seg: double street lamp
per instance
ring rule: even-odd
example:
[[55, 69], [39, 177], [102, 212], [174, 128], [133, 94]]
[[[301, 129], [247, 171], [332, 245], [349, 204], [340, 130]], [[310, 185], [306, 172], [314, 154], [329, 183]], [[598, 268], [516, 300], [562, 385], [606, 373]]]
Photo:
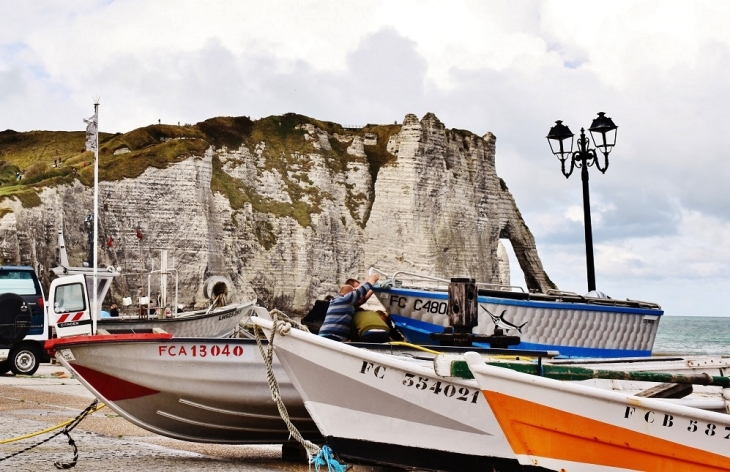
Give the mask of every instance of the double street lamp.
[[[552, 153], [560, 159], [562, 172], [567, 179], [572, 174], [575, 168], [580, 168], [582, 183], [586, 253], [588, 292], [596, 291], [591, 218], [590, 213], [589, 180], [588, 167], [595, 165], [601, 173], [605, 173], [609, 164], [608, 156], [616, 142], [617, 127], [611, 119], [605, 116], [605, 112], [599, 112], [598, 117], [594, 119], [589, 130], [596, 150], [588, 148], [590, 143], [585, 134], [585, 129], [581, 128], [580, 136], [577, 142], [578, 150], [573, 152], [573, 134], [568, 127], [558, 120], [555, 125], [551, 128], [547, 137]], [[596, 149], [602, 153], [603, 159], [599, 158]]]

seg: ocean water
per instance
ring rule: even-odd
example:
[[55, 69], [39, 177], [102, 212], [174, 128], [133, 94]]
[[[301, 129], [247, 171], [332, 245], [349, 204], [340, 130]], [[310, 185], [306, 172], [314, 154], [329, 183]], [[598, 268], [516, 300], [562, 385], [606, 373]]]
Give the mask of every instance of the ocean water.
[[659, 325], [652, 353], [656, 355], [665, 354], [693, 354], [730, 355], [730, 317], [714, 317], [662, 316]]

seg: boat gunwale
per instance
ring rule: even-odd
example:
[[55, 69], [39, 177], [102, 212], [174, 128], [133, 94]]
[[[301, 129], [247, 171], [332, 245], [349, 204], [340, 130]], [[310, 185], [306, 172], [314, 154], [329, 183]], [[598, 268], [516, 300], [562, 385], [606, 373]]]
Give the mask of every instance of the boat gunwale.
[[[505, 298], [489, 295], [478, 294], [478, 302], [488, 304], [524, 306], [535, 308], [554, 309], [564, 309], [597, 312], [605, 312], [613, 314], [621, 314], [663, 316], [663, 311], [659, 305], [642, 302], [613, 300], [613, 303], [606, 301], [600, 302], [585, 298], [573, 301], [568, 301], [558, 297], [554, 300], [540, 300]], [[430, 290], [426, 288], [396, 287], [381, 287], [375, 286], [374, 291], [378, 293], [392, 293], [407, 296], [418, 296], [424, 293], [428, 293], [429, 298], [448, 300], [448, 292], [440, 290]], [[608, 299], [595, 299], [599, 300], [610, 300]], [[628, 304], [637, 306], [625, 306]]]
[[148, 318], [134, 318], [108, 317], [100, 318], [97, 323], [103, 325], [120, 325], [142, 323], [148, 324], [155, 323], [167, 323], [203, 319], [217, 315], [227, 314], [233, 311], [242, 310], [248, 307], [254, 306], [253, 302], [245, 303], [231, 304], [221, 307], [209, 312], [205, 309], [188, 312], [188, 314], [182, 313], [177, 314], [178, 316], [167, 318], [168, 317]]
[[[568, 394], [584, 396], [591, 398], [625, 406], [629, 405], [659, 412], [700, 419], [705, 421], [714, 422], [725, 425], [730, 425], [730, 415], [718, 412], [701, 410], [688, 406], [675, 404], [666, 402], [661, 399], [640, 397], [611, 390], [604, 390], [596, 387], [517, 372], [509, 369], [488, 365], [479, 354], [465, 353], [464, 357], [471, 370], [486, 377], [497, 377], [520, 384], [532, 384], [537, 387]], [[480, 384], [480, 390], [492, 391], [512, 396], [514, 395], [501, 392], [492, 387], [483, 388]], [[562, 411], [572, 411], [569, 407], [565, 407]]]
[[151, 333], [117, 333], [90, 335], [81, 335], [50, 339], [45, 342], [44, 347], [47, 350], [54, 350], [68, 346], [73, 346], [89, 344], [111, 343], [118, 342], [137, 342], [142, 341], [146, 342], [172, 339], [173, 335], [165, 332], [157, 333], [153, 332]]

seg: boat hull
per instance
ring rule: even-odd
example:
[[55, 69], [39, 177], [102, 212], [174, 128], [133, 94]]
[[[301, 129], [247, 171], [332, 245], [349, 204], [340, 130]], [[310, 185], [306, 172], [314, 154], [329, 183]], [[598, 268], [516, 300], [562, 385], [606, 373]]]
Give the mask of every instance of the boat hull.
[[[121, 416], [146, 430], [169, 437], [189, 441], [228, 444], [283, 443], [291, 441], [288, 431], [271, 396], [265, 365], [253, 339], [168, 338], [131, 334], [56, 339], [46, 347], [55, 350], [55, 357], [96, 396]], [[275, 362], [274, 369], [283, 401], [293, 422], [306, 438], [316, 440], [320, 438], [319, 432], [309, 416], [300, 397], [279, 364]]]
[[542, 466], [552, 470], [597, 471], [637, 470], [670, 472], [730, 470], [730, 416], [667, 403], [660, 400], [643, 398], [524, 374], [501, 368], [485, 365], [481, 356], [467, 354], [467, 361], [514, 451], [521, 463]]
[[111, 318], [102, 318], [97, 321], [97, 327], [112, 332], [148, 332], [154, 329], [160, 329], [177, 337], [223, 337], [230, 336], [238, 326], [240, 321], [255, 307], [253, 302], [248, 303], [227, 305], [208, 312], [203, 310], [180, 314], [173, 318], [142, 319], [117, 317]]
[[[411, 358], [383, 354], [333, 341], [301, 331], [292, 329], [288, 335], [274, 337], [274, 350], [322, 434], [329, 440], [335, 453], [350, 460], [433, 470], [519, 470], [519, 466], [491, 411], [473, 380], [440, 377], [435, 374], [432, 360], [422, 361]], [[252, 317], [252, 322], [270, 332], [272, 321]]]
[[[504, 315], [503, 319], [520, 329], [507, 327], [506, 334], [520, 337], [521, 343], [513, 348], [520, 349], [557, 350], [563, 357], [629, 357], [650, 356], [662, 313], [662, 309], [627, 306], [615, 306], [604, 303], [589, 303], [502, 298], [480, 295], [478, 299], [479, 304], [478, 325], [473, 330], [473, 334], [490, 335], [494, 332], [495, 323], [489, 313], [497, 317]], [[375, 287], [377, 295], [397, 326], [411, 342], [418, 344], [431, 344], [430, 334], [443, 332], [443, 328], [449, 325], [448, 310], [448, 295], [446, 291]]]
[[493, 457], [487, 458], [483, 456], [455, 453], [441, 450], [429, 449], [377, 442], [334, 437], [326, 437], [326, 442], [338, 455], [352, 461], [371, 463], [389, 466], [412, 468], [418, 470], [461, 472], [524, 472], [528, 471], [533, 472], [547, 471], [550, 469], [521, 465], [517, 460]]

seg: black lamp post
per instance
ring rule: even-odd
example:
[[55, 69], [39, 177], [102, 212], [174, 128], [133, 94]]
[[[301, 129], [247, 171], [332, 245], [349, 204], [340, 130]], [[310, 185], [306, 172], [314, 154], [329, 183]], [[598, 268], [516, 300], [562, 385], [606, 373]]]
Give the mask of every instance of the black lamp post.
[[[590, 213], [589, 180], [588, 167], [595, 165], [604, 174], [609, 166], [608, 156], [616, 142], [617, 127], [610, 118], [605, 116], [604, 112], [599, 112], [598, 117], [594, 119], [589, 129], [594, 143], [595, 149], [589, 149], [589, 141], [582, 127], [578, 143], [578, 150], [573, 152], [573, 140], [574, 134], [559, 119], [551, 129], [547, 137], [552, 152], [560, 160], [562, 173], [568, 178], [576, 167], [581, 169], [583, 197], [586, 255], [587, 267], [588, 292], [596, 290], [591, 218]], [[596, 152], [596, 148], [602, 152], [603, 158], [602, 163]], [[569, 169], [565, 164], [569, 160]]]

